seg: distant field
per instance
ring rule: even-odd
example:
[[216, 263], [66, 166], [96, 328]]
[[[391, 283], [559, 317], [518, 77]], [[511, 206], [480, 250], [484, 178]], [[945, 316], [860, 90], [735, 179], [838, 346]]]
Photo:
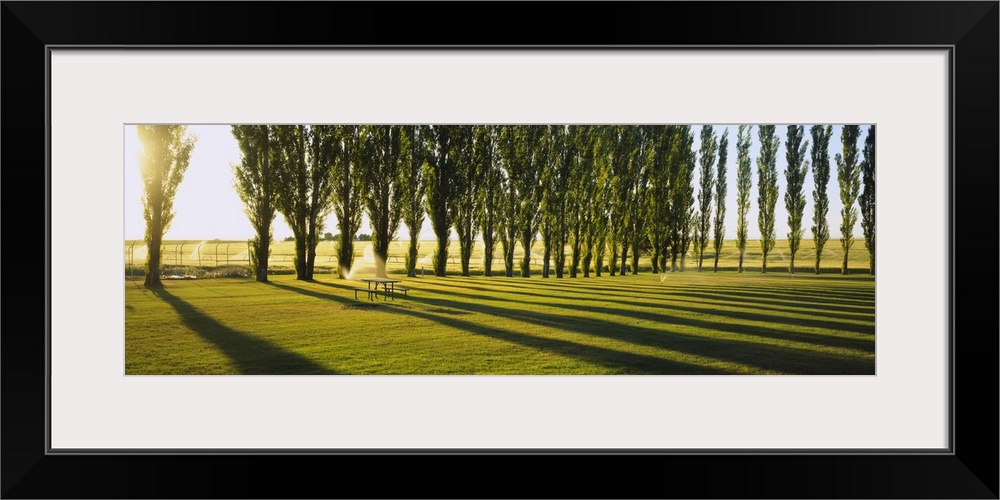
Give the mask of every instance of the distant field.
[[[163, 243], [162, 261], [168, 273], [171, 266], [187, 267], [247, 266], [247, 241], [194, 240], [182, 241], [169, 240]], [[294, 243], [281, 241], [274, 244], [269, 262], [270, 271], [279, 273], [293, 269]], [[146, 261], [147, 251], [144, 242], [140, 240], [125, 240], [125, 265], [138, 275]], [[334, 273], [337, 267], [335, 242], [325, 241], [317, 245], [317, 273]], [[843, 256], [839, 239], [831, 239], [824, 247], [822, 265], [824, 272], [839, 272]], [[768, 271], [788, 271], [789, 257], [788, 240], [778, 240], [768, 259]], [[868, 271], [868, 253], [862, 238], [857, 238], [851, 250], [849, 264], [852, 273], [863, 273]], [[796, 272], [811, 272], [814, 264], [815, 247], [811, 239], [804, 239], [796, 256]], [[404, 272], [404, 259], [408, 242], [392, 241], [387, 266], [389, 272]], [[355, 242], [355, 269], [360, 272], [374, 268], [374, 260], [370, 248], [370, 242]], [[719, 269], [732, 270], [737, 269], [739, 256], [735, 241], [725, 241], [720, 257]], [[748, 241], [744, 263], [744, 269], [759, 272], [762, 264], [759, 240]], [[432, 254], [437, 242], [424, 240], [420, 244], [418, 266], [424, 266], [430, 273]], [[483, 275], [483, 245], [478, 241], [470, 263], [470, 274]], [[459, 274], [461, 269], [458, 260], [458, 242], [451, 242], [447, 272]], [[541, 273], [543, 248], [540, 241], [532, 247], [532, 271]], [[501, 247], [497, 245], [493, 267], [494, 271], [503, 271], [503, 263], [499, 258]], [[687, 270], [697, 269], [697, 256], [690, 251], [687, 258]], [[707, 248], [704, 267], [710, 270], [714, 261], [714, 252]], [[648, 254], [640, 257], [640, 271], [652, 269]], [[523, 249], [519, 244], [515, 251], [516, 260], [524, 257]], [[566, 246], [567, 267], [572, 248]]]
[[875, 374], [875, 278], [867, 275], [760, 273], [674, 273], [563, 279], [484, 277], [406, 278], [390, 267], [411, 291], [394, 301], [355, 299], [353, 289], [365, 284], [320, 274], [314, 282], [297, 281], [290, 275], [273, 276], [267, 285], [244, 278], [166, 281], [162, 289], [146, 289], [137, 281], [125, 282], [125, 374], [131, 374], [620, 374]]

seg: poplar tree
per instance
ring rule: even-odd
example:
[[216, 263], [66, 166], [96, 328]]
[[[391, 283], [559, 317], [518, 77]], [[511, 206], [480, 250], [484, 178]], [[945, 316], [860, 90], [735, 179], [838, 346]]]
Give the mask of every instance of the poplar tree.
[[716, 208], [713, 227], [714, 231], [714, 251], [715, 251], [713, 272], [717, 272], [719, 259], [724, 242], [725, 232], [725, 218], [727, 190], [727, 181], [728, 137], [728, 128], [723, 131], [719, 142], [718, 163], [717, 167], [715, 191]]
[[[593, 253], [595, 274], [599, 278], [602, 274], [605, 260], [609, 247], [615, 249], [615, 243], [613, 239], [612, 222], [609, 207], [613, 204], [614, 197], [611, 188], [613, 177], [609, 157], [602, 145], [602, 138], [607, 135], [606, 126], [596, 126], [593, 131], [594, 170], [595, 188], [594, 202], [591, 206], [592, 214], [591, 224], [594, 228]], [[609, 267], [609, 272], [614, 276], [614, 260], [617, 252], [613, 250]]]
[[244, 205], [244, 210], [255, 232], [251, 245], [249, 258], [252, 271], [257, 282], [267, 282], [268, 262], [273, 235], [272, 225], [277, 213], [277, 192], [278, 176], [270, 161], [272, 136], [269, 125], [232, 125], [231, 131], [241, 151], [241, 162], [231, 165], [234, 176], [234, 187]]
[[513, 169], [512, 182], [516, 185], [519, 196], [517, 218], [520, 240], [524, 253], [520, 268], [522, 277], [530, 277], [531, 250], [541, 223], [541, 205], [542, 189], [541, 176], [544, 165], [545, 153], [543, 139], [546, 129], [544, 125], [525, 125], [517, 127], [519, 132], [516, 147], [516, 160], [512, 164]]
[[544, 254], [543, 255], [543, 279], [550, 275], [550, 258], [554, 260], [556, 278], [562, 278], [565, 266], [565, 247], [568, 242], [570, 229], [568, 202], [569, 196], [569, 178], [571, 174], [575, 154], [568, 127], [564, 125], [553, 125], [548, 128], [546, 163], [542, 165], [543, 170], [542, 179], [544, 187], [542, 198], [542, 217]]
[[632, 224], [631, 233], [632, 263], [631, 268], [633, 274], [637, 274], [639, 270], [639, 260], [641, 252], [647, 239], [645, 234], [647, 221], [644, 216], [644, 209], [648, 192], [648, 178], [649, 174], [648, 161], [649, 135], [650, 131], [648, 126], [636, 126], [633, 136], [634, 151], [630, 155], [631, 161], [635, 163], [630, 211]]
[[602, 208], [598, 206], [600, 175], [598, 171], [595, 156], [596, 129], [592, 126], [581, 126], [577, 129], [576, 140], [576, 147], [580, 155], [579, 176], [573, 189], [577, 194], [577, 203], [579, 207], [581, 232], [583, 240], [580, 244], [582, 255], [582, 270], [584, 277], [590, 277], [591, 265], [595, 258], [595, 250], [600, 233], [601, 220], [599, 220]]
[[497, 135], [498, 127], [494, 125], [474, 126], [474, 160], [481, 172], [481, 181], [477, 186], [479, 199], [478, 218], [478, 224], [481, 231], [484, 248], [484, 276], [493, 276], [492, 266], [501, 226], [503, 194], [503, 173], [499, 161], [497, 149]]
[[813, 224], [811, 228], [815, 245], [815, 273], [819, 275], [821, 268], [821, 260], [823, 249], [829, 238], [829, 225], [827, 219], [827, 215], [829, 207], [829, 200], [827, 192], [830, 177], [829, 142], [832, 135], [832, 126], [828, 125], [825, 127], [818, 125], [811, 126], [812, 143], [811, 156], [814, 188], [813, 193], [814, 208], [813, 213]]
[[362, 160], [362, 128], [357, 125], [344, 125], [342, 126], [330, 126], [335, 152], [335, 160], [331, 175], [334, 193], [333, 209], [339, 231], [337, 246], [339, 277], [345, 279], [349, 276], [354, 260], [354, 238], [360, 227], [362, 217], [364, 184], [360, 164]]
[[651, 246], [651, 256], [652, 272], [658, 274], [661, 270], [660, 261], [667, 252], [668, 245], [667, 230], [667, 220], [669, 216], [669, 171], [667, 163], [670, 147], [670, 142], [674, 126], [655, 125], [649, 127], [648, 138], [649, 146], [647, 150], [648, 180], [648, 188], [645, 200], [644, 214], [646, 234]]
[[375, 269], [376, 277], [387, 278], [386, 265], [389, 246], [399, 227], [402, 217], [402, 181], [403, 165], [405, 160], [402, 148], [402, 127], [389, 125], [366, 126], [364, 158], [361, 164], [361, 172], [364, 178], [365, 190], [363, 195], [365, 208], [371, 225], [372, 250], [375, 261]]
[[169, 228], [174, 216], [173, 204], [177, 189], [189, 165], [196, 137], [187, 135], [187, 127], [183, 125], [137, 125], [137, 133], [144, 149], [139, 153], [139, 168], [144, 188], [142, 197], [143, 213], [146, 225], [144, 237], [148, 254], [144, 287], [161, 287], [160, 272], [161, 249], [163, 236]]
[[776, 166], [777, 152], [780, 146], [780, 139], [775, 135], [775, 125], [762, 125], [757, 127], [760, 144], [760, 154], [757, 159], [758, 183], [758, 222], [761, 235], [762, 263], [762, 274], [767, 272], [767, 259], [776, 242], [775, 229], [775, 210], [778, 197], [777, 173]]
[[[633, 233], [637, 223], [636, 219], [639, 214], [634, 206], [638, 194], [637, 189], [641, 177], [640, 164], [634, 157], [637, 152], [639, 141], [636, 127], [626, 126], [609, 126], [605, 130], [602, 154], [608, 158], [611, 174], [610, 188], [613, 194], [610, 208], [611, 214], [612, 257], [610, 274], [614, 277], [616, 269], [623, 276], [627, 273], [628, 250], [633, 240]], [[620, 248], [620, 265], [618, 260]]]
[[310, 125], [307, 136], [309, 147], [308, 159], [309, 177], [309, 194], [307, 202], [306, 261], [306, 279], [312, 280], [314, 275], [316, 256], [316, 248], [325, 228], [325, 221], [332, 209], [334, 193], [332, 172], [339, 147], [337, 133], [334, 126], [326, 125]]
[[425, 186], [424, 175], [425, 147], [425, 127], [417, 125], [404, 125], [402, 129], [401, 146], [403, 153], [400, 181], [401, 205], [402, 219], [409, 232], [409, 243], [404, 260], [408, 277], [415, 277], [419, 246], [419, 237], [422, 227], [425, 214], [424, 207], [424, 192]]
[[512, 277], [514, 266], [514, 252], [516, 244], [518, 231], [518, 219], [519, 193], [515, 182], [512, 177], [517, 169], [513, 166], [517, 159], [518, 135], [516, 126], [500, 126], [498, 130], [498, 151], [502, 166], [501, 201], [498, 206], [500, 224], [499, 235], [503, 256], [504, 268], [506, 277]]
[[478, 189], [482, 173], [481, 164], [475, 161], [473, 155], [474, 136], [472, 126], [463, 126], [452, 127], [453, 154], [455, 165], [455, 176], [453, 180], [453, 190], [451, 204], [454, 217], [454, 226], [459, 246], [459, 259], [462, 276], [469, 276], [469, 266], [476, 235], [479, 233], [479, 204], [480, 200]]
[[692, 238], [694, 210], [693, 206], [694, 198], [693, 175], [696, 161], [693, 149], [693, 133], [690, 126], [680, 126], [678, 130], [678, 137], [672, 142], [668, 167], [670, 171], [669, 190], [670, 208], [668, 217], [670, 245], [671, 271], [678, 271], [678, 257], [681, 271], [685, 270], [686, 255]]
[[579, 272], [584, 250], [584, 243], [586, 239], [586, 214], [590, 201], [586, 197], [584, 186], [588, 173], [585, 169], [584, 160], [586, 153], [581, 150], [581, 136], [590, 127], [578, 125], [569, 125], [567, 139], [570, 143], [572, 158], [570, 164], [570, 169], [567, 181], [567, 197], [566, 201], [568, 224], [568, 237], [571, 248], [571, 254], [569, 266], [569, 274], [571, 278], [576, 278]]
[[861, 181], [861, 169], [858, 160], [857, 140], [860, 133], [860, 127], [856, 125], [844, 125], [841, 133], [842, 153], [837, 153], [835, 157], [838, 171], [838, 182], [840, 190], [840, 198], [843, 205], [841, 212], [842, 220], [841, 227], [841, 243], [844, 255], [841, 271], [845, 276], [849, 271], [848, 265], [849, 253], [854, 241], [853, 234], [853, 229], [858, 217], [858, 211], [855, 206], [859, 193]]
[[738, 272], [742, 273], [746, 246], [748, 235], [748, 215], [751, 201], [750, 196], [752, 185], [752, 176], [750, 150], [752, 143], [751, 125], [740, 125], [738, 129], [737, 148], [737, 224], [736, 231], [739, 254]]
[[718, 149], [718, 141], [712, 125], [703, 125], [701, 132], [701, 141], [699, 159], [700, 168], [699, 172], [698, 215], [695, 243], [698, 254], [698, 272], [702, 271], [704, 256], [704, 252], [708, 245], [708, 237], [710, 233], [711, 213], [715, 180], [714, 170]]
[[432, 125], [428, 129], [427, 161], [424, 174], [426, 182], [425, 207], [437, 240], [437, 244], [432, 261], [435, 276], [445, 276], [451, 227], [455, 220], [455, 207], [453, 199], [455, 195], [455, 182], [458, 172], [456, 140], [457, 125]]
[[795, 256], [800, 244], [802, 236], [802, 222], [806, 201], [803, 189], [809, 165], [806, 159], [808, 141], [803, 141], [804, 127], [795, 125], [789, 125], [787, 130], [786, 147], [786, 167], [785, 171], [786, 189], [784, 199], [788, 217], [789, 234], [787, 235], [790, 249], [790, 259], [789, 270], [790, 274], [795, 274]]
[[309, 190], [310, 175], [306, 158], [307, 152], [307, 131], [305, 125], [280, 125], [274, 127], [278, 149], [274, 158], [279, 179], [277, 197], [278, 207], [294, 237], [294, 255], [293, 260], [297, 280], [309, 280], [306, 268], [306, 252], [308, 232]]
[[869, 252], [870, 274], [875, 275], [875, 250], [876, 208], [875, 203], [876, 199], [875, 186], [876, 153], [875, 144], [876, 136], [875, 126], [871, 125], [868, 129], [863, 151], [863, 158], [861, 164], [863, 192], [859, 199], [865, 243]]

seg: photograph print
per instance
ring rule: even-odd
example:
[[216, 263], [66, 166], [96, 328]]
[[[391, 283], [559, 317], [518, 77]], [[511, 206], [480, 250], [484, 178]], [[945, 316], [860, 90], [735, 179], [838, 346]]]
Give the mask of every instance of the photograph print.
[[124, 126], [125, 375], [875, 375], [875, 207], [876, 129], [874, 124], [130, 124]]

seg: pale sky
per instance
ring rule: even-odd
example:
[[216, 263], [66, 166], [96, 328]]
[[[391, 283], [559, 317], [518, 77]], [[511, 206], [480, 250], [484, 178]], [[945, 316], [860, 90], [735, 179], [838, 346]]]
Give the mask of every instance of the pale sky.
[[[172, 240], [246, 240], [253, 237], [254, 232], [243, 210], [243, 204], [234, 189], [231, 164], [240, 162], [240, 152], [229, 125], [189, 125], [188, 133], [197, 136], [189, 167], [178, 189], [174, 203], [175, 217], [164, 238]], [[124, 184], [125, 240], [142, 239], [145, 229], [141, 201], [142, 186], [138, 166], [138, 157], [141, 147], [134, 124], [124, 126]], [[736, 158], [737, 126], [715, 126], [715, 133], [721, 137], [722, 129], [729, 129], [729, 141], [727, 167], [726, 239], [734, 239], [736, 234]], [[839, 237], [841, 205], [834, 156], [841, 151], [840, 133], [842, 127], [834, 125], [829, 150], [831, 172], [828, 193], [830, 200], [828, 220], [832, 240]], [[776, 237], [783, 240], [788, 233], [787, 214], [784, 204], [785, 183], [784, 179], [786, 126], [778, 126], [775, 133], [781, 140], [777, 161], [779, 199], [776, 208]], [[751, 156], [753, 164], [753, 181], [748, 227], [749, 239], [758, 239], [756, 159], [759, 153], [758, 128], [753, 126]], [[807, 204], [803, 219], [804, 238], [811, 238], [813, 176], [810, 169], [804, 188]], [[274, 238], [279, 241], [293, 234], [279, 212], [274, 223]], [[424, 240], [435, 239], [426, 218], [420, 238]], [[865, 123], [858, 140], [859, 159], [869, 127]], [[335, 217], [329, 216], [325, 232], [338, 233]], [[701, 125], [695, 125], [693, 149], [699, 150]], [[358, 233], [370, 233], [366, 216]], [[409, 232], [402, 224], [397, 238], [408, 238]], [[862, 234], [859, 220], [853, 232], [857, 238]], [[697, 201], [698, 174], [696, 165], [694, 184]], [[811, 140], [807, 125], [805, 140]]]

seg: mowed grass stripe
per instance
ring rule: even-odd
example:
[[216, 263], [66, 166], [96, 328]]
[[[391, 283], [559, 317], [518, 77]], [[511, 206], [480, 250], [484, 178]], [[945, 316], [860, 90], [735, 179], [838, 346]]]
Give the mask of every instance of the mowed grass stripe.
[[[654, 275], [641, 273], [637, 275], [578, 279], [568, 279], [566, 285], [559, 285], [568, 290], [589, 294], [597, 293], [635, 296], [639, 293], [645, 292], [658, 293], [665, 289], [682, 290], [709, 291], [758, 297], [787, 298], [789, 293], [793, 293], [797, 300], [812, 299], [817, 304], [828, 304], [832, 300], [842, 303], [856, 303], [860, 309], [871, 307], [874, 294], [863, 289], [858, 283], [837, 284], [838, 278], [830, 276], [823, 279], [830, 281], [831, 286], [825, 289], [800, 286], [796, 282], [799, 278], [786, 278], [779, 280], [773, 280], [769, 286], [753, 286], [752, 278], [735, 279], [727, 278], [717, 278], [689, 273]], [[645, 277], [650, 279], [644, 282], [627, 284], [627, 289], [616, 290], [612, 288], [618, 285], [614, 281], [626, 281], [634, 277]], [[540, 283], [523, 283], [511, 287], [533, 287], [544, 290], [548, 281], [543, 279]], [[674, 284], [677, 280], [682, 280], [682, 284]], [[843, 288], [848, 290], [839, 290], [838, 285]], [[607, 278], [613, 283], [604, 282]]]
[[[599, 308], [601, 303], [617, 303], [640, 306], [644, 304], [651, 306], [688, 302], [686, 303], [711, 305], [713, 309], [723, 307], [736, 311], [740, 304], [751, 304], [753, 310], [781, 312], [790, 316], [808, 320], [818, 318], [830, 318], [821, 324], [825, 327], [835, 327], [837, 320], [845, 320], [848, 329], [855, 330], [855, 326], [871, 324], [874, 317], [874, 307], [869, 307], [863, 311], [841, 314], [828, 310], [833, 307], [826, 304], [808, 302], [804, 303], [795, 302], [790, 299], [783, 301], [757, 301], [727, 294], [703, 292], [699, 293], [687, 293], [664, 287], [657, 290], [646, 292], [640, 297], [626, 293], [602, 293], [601, 302], [594, 305]], [[535, 288], [536, 291], [518, 291], [520, 295], [547, 300], [551, 303], [569, 303], [592, 298], [592, 295], [581, 291], [574, 291], [566, 293], [561, 296], [537, 292], [547, 290], [543, 288]], [[455, 289], [476, 290], [483, 291], [482, 287], [455, 285]], [[677, 299], [678, 295], [696, 297], [701, 300], [691, 300]], [[771, 303], [782, 307], [768, 307]]]
[[[528, 337], [536, 337], [567, 342], [573, 345], [555, 346], [559, 352], [576, 346], [580, 349], [593, 348], [619, 352], [622, 356], [636, 350], [635, 341], [624, 341], [614, 338], [596, 339], [592, 336], [579, 334], [578, 328], [567, 328], [568, 325], [580, 326], [580, 317], [562, 316], [543, 311], [546, 305], [532, 308], [524, 303], [501, 297], [490, 297], [490, 305], [483, 303], [481, 295], [466, 294], [456, 291], [457, 285], [448, 279], [435, 284], [436, 278], [430, 278], [422, 282], [431, 284], [424, 289], [427, 293], [427, 297], [412, 297], [407, 304], [392, 302], [392, 309], [384, 309], [386, 313], [420, 317], [458, 328], [462, 332], [473, 335], [485, 334], [532, 346], [545, 344]], [[687, 363], [693, 367], [701, 365], [707, 366], [728, 365], [725, 360], [712, 359], [702, 355], [692, 355], [660, 345], [647, 344], [645, 349], [640, 350], [642, 355], [657, 357], [679, 363]], [[308, 290], [308, 284], [296, 285], [289, 286], [308, 295], [317, 295], [317, 292]], [[348, 290], [353, 288], [343, 284], [318, 282], [318, 284]], [[613, 324], [634, 331], [635, 326], [626, 321]], [[518, 332], [532, 332], [523, 339]], [[497, 306], [500, 302], [507, 303], [508, 307]], [[474, 323], [465, 316], [476, 319]], [[753, 369], [749, 365], [743, 369]], [[489, 328], [483, 331], [482, 326]]]
[[[754, 314], [746, 310], [782, 313], [782, 317], [802, 320], [801, 325], [812, 324], [823, 328], [873, 334], [874, 307], [870, 305], [844, 314], [839, 314], [840, 308], [829, 303], [798, 301], [787, 296], [783, 301], [758, 300], [746, 298], [742, 295], [701, 290], [697, 292], [680, 292], [669, 286], [650, 287], [642, 286], [645, 290], [639, 297], [637, 293], [602, 291], [599, 302], [594, 307], [607, 307], [600, 304], [618, 303], [640, 307], [644, 305], [653, 307], [681, 303], [710, 305], [705, 311], [689, 310], [695, 313], [723, 310], [742, 313], [750, 320]], [[508, 289], [516, 289], [519, 295], [540, 299], [552, 304], [571, 303], [584, 299], [592, 299], [595, 290], [584, 291], [579, 289], [566, 291], [559, 284], [554, 286], [537, 285], [508, 287]], [[456, 283], [453, 288], [481, 292], [487, 288]], [[676, 296], [690, 296], [700, 300], [680, 300]], [[634, 277], [614, 279], [629, 280]]]
[[[636, 312], [657, 327], [663, 324], [682, 324], [706, 330], [710, 334], [726, 330], [734, 325], [762, 327], [773, 336], [782, 336], [789, 340], [795, 337], [802, 341], [837, 347], [846, 347], [866, 351], [874, 348], [869, 332], [870, 327], [860, 323], [847, 325], [851, 329], [860, 328], [864, 335], [855, 336], [841, 329], [845, 326], [837, 322], [830, 322], [830, 327], [836, 327], [837, 331], [807, 315], [771, 315], [767, 316], [726, 307], [683, 307], [675, 304], [687, 302], [673, 299], [671, 305], [649, 304], [604, 299], [602, 303], [582, 304], [578, 300], [557, 298], [534, 293], [529, 295], [543, 298], [549, 308], [570, 310], [569, 315], [562, 315], [567, 324], [573, 324], [580, 314], [605, 314], [605, 320], [613, 321]], [[450, 293], [461, 298], [460, 300], [474, 307], [477, 296], [456, 291], [464, 287], [455, 285]], [[493, 299], [492, 305], [498, 305], [502, 302], [507, 302], [512, 314], [516, 314], [520, 302], [504, 299]], [[794, 324], [798, 334], [788, 334], [789, 323]], [[723, 320], [720, 322], [711, 322], [695, 319], [707, 317]], [[816, 334], [811, 337], [803, 337], [801, 333]], [[830, 335], [829, 339], [815, 337]], [[666, 310], [674, 314], [667, 316]], [[618, 307], [628, 305], [629, 309]], [[735, 333], [743, 333], [731, 329]]]
[[[843, 318], [829, 322], [804, 310], [789, 311], [755, 308], [750, 303], [725, 300], [725, 294], [703, 298], [664, 295], [657, 276], [642, 275], [583, 279], [461, 278], [404, 279], [412, 297], [393, 302], [354, 300], [353, 290], [359, 283], [322, 275], [314, 282], [300, 282], [289, 276], [273, 276], [271, 285], [236, 279], [171, 281], [159, 295], [134, 284], [126, 286], [126, 373], [159, 373], [470, 374], [489, 373], [544, 374], [676, 374], [785, 373], [874, 374], [874, 337], [869, 333], [852, 335], [843, 331]], [[759, 280], [765, 290], [794, 285], [780, 278], [742, 277], [728, 280], [738, 290], [742, 282]], [[706, 280], [688, 273], [670, 275], [672, 287], [697, 286]], [[835, 276], [820, 276], [815, 289], [828, 282], [833, 290], [842, 286]], [[847, 323], [874, 332], [874, 319]], [[874, 290], [874, 280], [854, 282], [853, 288]]]
[[[818, 349], [810, 344], [792, 341], [779, 342], [764, 336], [756, 338], [740, 334], [730, 335], [718, 335], [719, 331], [715, 331], [711, 336], [699, 331], [697, 327], [685, 333], [664, 329], [661, 323], [645, 323], [640, 320], [616, 330], [613, 322], [603, 318], [599, 315], [563, 317], [552, 315], [539, 315], [532, 318], [534, 324], [562, 325], [567, 320], [571, 321], [587, 335], [604, 339], [616, 339], [648, 346], [663, 348], [667, 346], [676, 351], [690, 351], [714, 358], [713, 365], [720, 361], [727, 367], [736, 364], [746, 367], [752, 366], [761, 371], [765, 371], [769, 368], [755, 364], [757, 359], [772, 357], [776, 354], [794, 354], [793, 350], [807, 350], [837, 356], [849, 356], [857, 354], [843, 349], [836, 350]], [[686, 323], [691, 326], [691, 322], [677, 321], [672, 324]], [[737, 350], [730, 349], [735, 346], [739, 346]]]

